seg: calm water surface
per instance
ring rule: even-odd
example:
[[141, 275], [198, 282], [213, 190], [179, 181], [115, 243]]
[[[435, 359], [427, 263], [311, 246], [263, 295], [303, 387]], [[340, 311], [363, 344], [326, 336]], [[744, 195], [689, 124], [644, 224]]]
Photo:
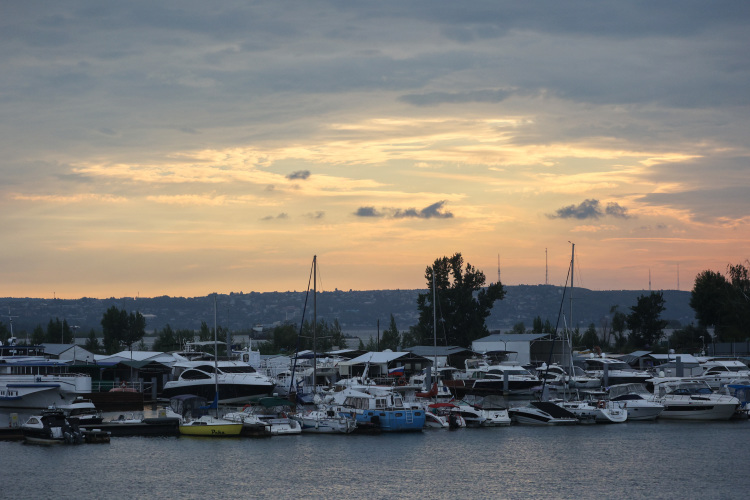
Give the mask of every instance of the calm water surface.
[[432, 430], [414, 434], [345, 436], [304, 435], [267, 438], [113, 438], [110, 444], [70, 446], [42, 446], [0, 441], [3, 498], [261, 498], [345, 498], [388, 499], [400, 496], [411, 498], [650, 498], [654, 499], [689, 498], [712, 499], [747, 498], [750, 482], [746, 469], [750, 461], [750, 422], [661, 422], [543, 428], [520, 426], [490, 429]]

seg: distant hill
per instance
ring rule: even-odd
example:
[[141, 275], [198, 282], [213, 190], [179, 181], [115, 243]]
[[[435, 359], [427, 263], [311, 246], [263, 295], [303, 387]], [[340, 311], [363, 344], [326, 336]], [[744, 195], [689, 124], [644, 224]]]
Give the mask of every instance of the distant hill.
[[[14, 333], [31, 332], [38, 324], [45, 328], [50, 319], [60, 318], [78, 327], [77, 337], [87, 336], [91, 329], [101, 331], [100, 322], [105, 311], [113, 305], [125, 310], [141, 312], [147, 318], [147, 332], [159, 330], [168, 324], [175, 329], [199, 329], [202, 322], [213, 325], [213, 296], [191, 298], [162, 296], [151, 298], [118, 298], [100, 299], [84, 298], [73, 300], [56, 299], [0, 298], [0, 310], [12, 317]], [[388, 327], [391, 313], [395, 317], [398, 328], [404, 330], [418, 322], [417, 296], [427, 290], [401, 290], [341, 291], [319, 292], [317, 317], [330, 322], [337, 318], [345, 332], [376, 331], [378, 319], [381, 331]], [[233, 293], [218, 296], [217, 323], [238, 332], [250, 330], [255, 324], [267, 327], [286, 322], [299, 324], [305, 302], [305, 292], [283, 292], [253, 293]], [[563, 295], [563, 288], [549, 285], [506, 286], [507, 298], [496, 303], [487, 322], [489, 330], [508, 330], [521, 321], [530, 328], [536, 316], [555, 324]], [[614, 305], [627, 315], [639, 296], [649, 291], [596, 291], [580, 288], [573, 288], [573, 320], [582, 330], [592, 323], [599, 327]], [[666, 309], [662, 317], [676, 325], [687, 325], [694, 321], [694, 311], [689, 307], [690, 291], [665, 290], [664, 294]], [[563, 306], [566, 322], [570, 322], [570, 291], [567, 291]], [[305, 318], [312, 319], [312, 302], [310, 298]], [[8, 315], [0, 318], [9, 327]]]

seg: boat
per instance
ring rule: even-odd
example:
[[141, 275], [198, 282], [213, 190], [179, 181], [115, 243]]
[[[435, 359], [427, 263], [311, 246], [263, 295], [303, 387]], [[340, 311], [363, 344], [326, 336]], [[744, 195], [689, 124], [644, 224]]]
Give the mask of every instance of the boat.
[[62, 410], [55, 408], [51, 408], [42, 411], [40, 415], [31, 416], [21, 427], [26, 442], [38, 444], [79, 444], [84, 442], [83, 435], [78, 427], [77, 423], [69, 421]]
[[622, 384], [609, 387], [607, 395], [610, 401], [617, 403], [627, 410], [628, 414], [628, 421], [642, 421], [655, 420], [661, 415], [664, 410], [665, 406], [653, 397], [644, 384], [636, 383]]
[[372, 393], [359, 391], [351, 388], [347, 388], [339, 392], [334, 393], [331, 400], [339, 414], [354, 418], [358, 424], [373, 424], [377, 426], [384, 432], [408, 432], [421, 431], [424, 427], [426, 418], [424, 409], [418, 408], [412, 408], [405, 404], [401, 395], [393, 391], [381, 389], [371, 388]]
[[274, 382], [268, 377], [259, 373], [249, 364], [239, 361], [186, 361], [173, 364], [173, 373], [178, 379], [165, 383], [162, 397], [169, 398], [179, 395], [197, 395], [212, 401], [216, 387], [217, 380], [220, 396], [219, 403], [233, 405], [249, 403], [262, 397], [271, 395], [275, 386]]
[[547, 384], [557, 389], [595, 389], [601, 387], [601, 379], [587, 374], [583, 369], [577, 366], [564, 366], [554, 363], [548, 365], [544, 363], [536, 369], [539, 378], [545, 380]]
[[70, 361], [52, 360], [45, 358], [43, 346], [19, 345], [0, 345], [0, 408], [14, 410], [41, 410], [53, 405], [70, 404], [78, 397], [92, 392], [91, 376], [85, 374], [70, 372]]
[[80, 425], [81, 430], [92, 431], [99, 430], [107, 433], [111, 436], [121, 437], [130, 436], [179, 436], [179, 424], [183, 419], [177, 415], [167, 416], [165, 411], [163, 415], [155, 417], [145, 417], [141, 411], [135, 413], [121, 414], [110, 420], [106, 420], [98, 424], [84, 424]]
[[243, 423], [243, 435], [284, 435], [301, 433], [301, 426], [289, 416], [294, 412], [294, 403], [278, 397], [261, 398], [255, 405], [246, 405], [241, 411], [228, 413], [223, 416], [227, 420]]
[[341, 408], [330, 405], [320, 405], [306, 410], [302, 409], [290, 417], [299, 424], [302, 433], [344, 434], [354, 433], [358, 426], [357, 422], [353, 416], [341, 411]]
[[750, 417], [750, 379], [746, 378], [732, 380], [723, 386], [721, 390], [726, 394], [735, 397], [739, 400], [740, 405], [737, 409], [733, 418], [737, 418], [746, 419]]
[[469, 396], [455, 403], [458, 408], [468, 427], [490, 427], [507, 426], [511, 424], [511, 419], [507, 409], [500, 405], [492, 404], [492, 396], [486, 397], [476, 397]]
[[750, 368], [745, 364], [738, 360], [712, 358], [700, 364], [703, 371], [702, 375], [693, 378], [706, 381], [711, 388], [715, 390], [725, 385], [738, 378], [750, 378]]
[[629, 412], [619, 404], [602, 399], [597, 401], [589, 400], [553, 401], [552, 402], [575, 415], [581, 423], [623, 423], [627, 421]]
[[58, 405], [57, 407], [63, 410], [67, 418], [76, 420], [79, 426], [100, 424], [103, 420], [101, 411], [97, 410], [92, 400], [83, 398], [82, 396], [78, 396], [73, 402], [65, 405]]
[[179, 424], [179, 429], [180, 435], [187, 436], [218, 437], [233, 437], [240, 436], [243, 428], [243, 424], [208, 415], [205, 415], [195, 419], [185, 422]]
[[508, 408], [508, 411], [513, 423], [529, 425], [574, 425], [578, 423], [578, 418], [571, 412], [548, 401], [531, 401], [528, 405]]
[[439, 402], [428, 405], [428, 409], [425, 410], [426, 414], [430, 413], [430, 417], [426, 417], [425, 427], [429, 428], [435, 425], [432, 421], [434, 417], [438, 418], [442, 428], [455, 429], [466, 427], [467, 423], [462, 414], [461, 408], [459, 406], [449, 403]]
[[506, 360], [496, 364], [490, 364], [487, 359], [471, 358], [465, 360], [465, 369], [463, 373], [459, 372], [454, 375], [454, 380], [444, 380], [444, 385], [458, 396], [462, 397], [467, 394], [480, 396], [509, 394], [516, 395], [530, 395], [542, 385], [542, 381], [518, 362], [510, 360]]
[[616, 385], [632, 383], [644, 383], [654, 376], [645, 371], [636, 370], [631, 367], [626, 362], [607, 357], [603, 354], [598, 357], [593, 354], [584, 361], [586, 373], [593, 377], [600, 379], [605, 387]]
[[727, 420], [733, 417], [740, 404], [739, 399], [733, 396], [715, 393], [705, 380], [674, 377], [666, 378], [656, 378], [649, 380], [654, 386], [654, 398], [666, 407], [661, 415], [662, 419], [699, 420]]

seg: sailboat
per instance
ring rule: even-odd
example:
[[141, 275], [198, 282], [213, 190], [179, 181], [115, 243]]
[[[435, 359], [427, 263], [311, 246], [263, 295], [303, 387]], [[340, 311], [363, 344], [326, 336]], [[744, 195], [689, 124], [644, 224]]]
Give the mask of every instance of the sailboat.
[[206, 414], [194, 419], [180, 421], [179, 430], [181, 435], [219, 437], [239, 436], [243, 428], [243, 422], [235, 422], [218, 417], [218, 402], [219, 398], [218, 381], [218, 345], [216, 319], [216, 295], [214, 295], [214, 365], [215, 395], [213, 403], [207, 407], [201, 407], [202, 410], [215, 409], [215, 415], [213, 416]]

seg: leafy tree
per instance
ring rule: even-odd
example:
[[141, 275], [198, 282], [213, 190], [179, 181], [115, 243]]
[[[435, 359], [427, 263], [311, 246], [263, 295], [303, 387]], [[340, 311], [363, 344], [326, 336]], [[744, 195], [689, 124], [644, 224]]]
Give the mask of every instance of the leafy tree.
[[611, 331], [613, 332], [615, 341], [615, 348], [619, 351], [626, 345], [627, 339], [625, 332], [627, 324], [627, 316], [622, 312], [617, 310], [619, 306], [612, 306], [609, 313], [612, 313], [612, 320]]
[[413, 324], [408, 330], [402, 333], [401, 340], [401, 348], [404, 349], [418, 345], [417, 328]]
[[400, 335], [396, 325], [395, 317], [392, 313], [390, 316], [390, 323], [389, 328], [384, 331], [381, 338], [380, 343], [380, 350], [390, 349], [393, 351], [398, 351], [400, 340]]
[[513, 334], [522, 334], [526, 333], [526, 328], [524, 323], [522, 322], [517, 322], [513, 327], [510, 333]]
[[586, 331], [585, 331], [580, 340], [581, 344], [587, 348], [591, 348], [592, 349], [599, 344], [599, 340], [596, 329], [595, 324], [591, 323]]
[[663, 292], [652, 292], [648, 295], [640, 295], [635, 306], [631, 306], [631, 313], [627, 318], [627, 323], [628, 327], [631, 331], [631, 342], [637, 347], [652, 347], [656, 345], [662, 336], [667, 322], [661, 319], [661, 313], [665, 310]]
[[674, 330], [669, 339], [670, 347], [674, 349], [678, 352], [697, 352], [702, 350], [705, 341], [703, 337], [708, 338], [707, 330], [703, 327], [690, 324], [682, 329]]
[[273, 347], [278, 352], [295, 352], [297, 348], [297, 341], [298, 334], [295, 325], [289, 324], [285, 324], [274, 327], [271, 334]]
[[64, 344], [73, 343], [74, 340], [72, 331], [66, 320], [61, 321], [58, 317], [54, 321], [50, 319], [44, 339], [46, 343], [62, 343]]
[[168, 323], [158, 334], [156, 339], [153, 344], [153, 350], [159, 352], [166, 352], [179, 350], [181, 346], [171, 326]]
[[83, 347], [88, 351], [94, 354], [98, 354], [101, 353], [102, 347], [95, 333], [94, 329], [91, 329], [88, 337]]
[[727, 266], [727, 278], [719, 273], [708, 270], [701, 273], [696, 277], [694, 287], [691, 293], [690, 305], [695, 311], [700, 327], [713, 327], [716, 338], [721, 341], [730, 341], [743, 340], [748, 337], [748, 324], [750, 324], [750, 280], [747, 267], [741, 264]]
[[104, 336], [104, 346], [107, 353], [111, 354], [118, 351], [122, 345], [130, 349], [132, 345], [141, 340], [145, 333], [145, 319], [140, 312], [128, 314], [126, 310], [120, 310], [116, 306], [112, 306], [104, 313], [101, 323]]
[[331, 347], [332, 348], [336, 346], [340, 348], [345, 348], [347, 344], [346, 340], [344, 337], [342, 329], [338, 319], [334, 319], [333, 324], [329, 326], [328, 334], [330, 339]]
[[34, 329], [32, 333], [31, 340], [32, 345], [39, 345], [44, 343], [46, 335], [44, 330], [41, 325], [37, 325]]
[[433, 273], [437, 294], [437, 316], [443, 323], [442, 331], [437, 334], [444, 338], [446, 345], [470, 346], [471, 342], [489, 334], [485, 322], [495, 301], [503, 299], [505, 292], [501, 283], [495, 283], [485, 287], [485, 274], [467, 263], [465, 269], [461, 253], [456, 253], [451, 258], [443, 257], [435, 260], [433, 266], [427, 267], [425, 273], [428, 289], [427, 293], [419, 295], [417, 301], [419, 313], [419, 320], [416, 331], [420, 344], [431, 344], [433, 339], [434, 311], [436, 310], [433, 298]]
[[532, 333], [537, 334], [543, 333], [544, 326], [542, 320], [540, 316], [538, 316], [533, 319]]

